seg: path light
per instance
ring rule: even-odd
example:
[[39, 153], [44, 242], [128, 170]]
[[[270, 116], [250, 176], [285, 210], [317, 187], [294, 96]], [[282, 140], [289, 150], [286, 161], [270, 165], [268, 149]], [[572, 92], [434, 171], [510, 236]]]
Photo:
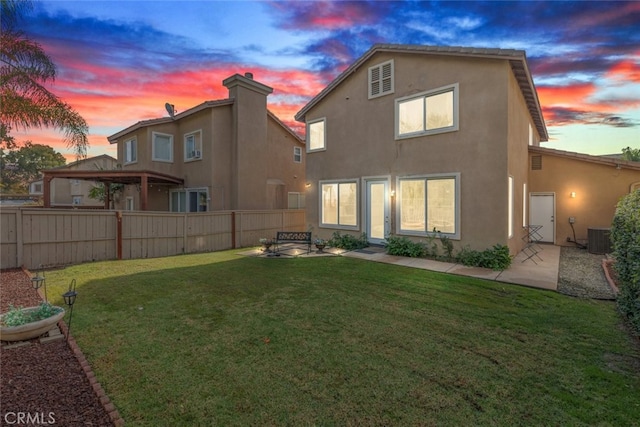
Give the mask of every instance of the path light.
[[76, 288], [76, 280], [73, 278], [69, 286], [69, 290], [62, 295], [64, 299], [66, 305], [68, 305], [70, 309], [70, 315], [68, 324], [67, 335], [67, 340], [69, 339], [70, 333], [71, 323], [73, 310], [73, 306], [76, 300], [77, 295]]
[[45, 300], [45, 302], [48, 302], [47, 296], [46, 285], [46, 280], [44, 271], [41, 266], [39, 271], [36, 271], [35, 275], [31, 278], [32, 285], [35, 290], [37, 291], [40, 287], [44, 286]]

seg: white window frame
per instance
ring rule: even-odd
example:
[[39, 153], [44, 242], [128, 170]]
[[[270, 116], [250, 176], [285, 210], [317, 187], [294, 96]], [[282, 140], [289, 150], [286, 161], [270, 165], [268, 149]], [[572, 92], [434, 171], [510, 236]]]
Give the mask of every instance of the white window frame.
[[[202, 159], [202, 130], [197, 130], [184, 135], [184, 161], [194, 161]], [[188, 139], [193, 137], [194, 141], [194, 146], [192, 150], [189, 150], [188, 146]]]
[[129, 211], [133, 211], [134, 209], [134, 198], [131, 196], [127, 196], [125, 200], [125, 210]]
[[82, 205], [83, 197], [80, 195], [76, 195], [72, 196], [72, 205]]
[[[152, 132], [152, 160], [160, 162], [173, 163], [173, 147], [174, 149], [173, 140], [174, 138], [172, 134], [168, 134], [157, 132]], [[158, 158], [156, 154], [156, 138], [157, 136], [169, 137], [169, 159]]]
[[288, 192], [287, 203], [289, 209], [305, 209], [305, 194], [300, 192]]
[[513, 238], [514, 234], [515, 212], [515, 189], [514, 178], [511, 174], [508, 177], [508, 237], [509, 239]]
[[[398, 140], [428, 135], [432, 135], [457, 131], [459, 130], [459, 84], [455, 83], [450, 85], [444, 86], [431, 90], [408, 96], [395, 99], [395, 139]], [[406, 102], [421, 99], [426, 105], [426, 100], [431, 97], [446, 93], [453, 92], [453, 103], [452, 107], [453, 119], [453, 125], [434, 129], [426, 129], [426, 120], [427, 110], [425, 105], [424, 109], [423, 126], [422, 130], [413, 132], [400, 134], [400, 113], [399, 115], [400, 105]]]
[[293, 147], [294, 151], [293, 158], [294, 163], [302, 163], [302, 149], [303, 148], [295, 146], [297, 147]]
[[132, 138], [124, 142], [124, 164], [131, 164], [137, 162], [137, 138]]
[[[319, 151], [326, 151], [326, 132], [327, 134], [326, 117], [321, 118], [317, 119], [307, 122], [306, 129], [306, 141], [307, 153]], [[321, 146], [312, 149], [312, 145], [310, 128], [317, 123], [323, 123], [322, 141]]]
[[[210, 210], [209, 203], [210, 205], [210, 197], [208, 189], [205, 187], [199, 187], [197, 188], [186, 188], [175, 190], [171, 190], [169, 196], [170, 208], [170, 212], [187, 212], [191, 213], [198, 212], [206, 212]], [[198, 209], [194, 210], [190, 210], [190, 198], [192, 193], [195, 193], [197, 198], [200, 199], [201, 198], [200, 194], [204, 194], [204, 196], [206, 203], [205, 205], [197, 204]], [[179, 206], [176, 208], [174, 205], [174, 199], [173, 195], [177, 193], [178, 194], [178, 198], [180, 198], [180, 194], [184, 194], [184, 210], [180, 203], [180, 199], [178, 202]], [[205, 206], [204, 210], [199, 209], [200, 206]]]
[[[322, 228], [341, 229], [346, 230], [359, 230], [360, 224], [360, 184], [359, 179], [343, 179], [341, 180], [329, 180], [319, 181], [318, 193], [319, 193], [318, 205], [319, 209], [319, 227]], [[332, 185], [337, 184], [339, 189], [341, 184], [355, 184], [356, 191], [355, 198], [355, 225], [340, 224], [340, 194], [338, 194], [337, 217], [337, 223], [327, 223], [323, 222], [323, 185]]]
[[[368, 72], [368, 99], [378, 98], [379, 97], [394, 93], [394, 59], [369, 67]], [[374, 87], [378, 86], [378, 91], [374, 91]], [[385, 80], [387, 88], [385, 91]]]
[[[454, 173], [447, 173], [396, 177], [396, 184], [397, 193], [396, 198], [396, 218], [399, 218], [396, 222], [396, 235], [425, 236], [436, 236], [443, 235], [455, 240], [459, 240], [461, 227], [460, 223], [461, 213], [460, 208], [461, 204], [460, 197], [460, 180], [461, 174], [458, 172]], [[440, 232], [434, 234], [432, 230], [426, 230], [429, 221], [427, 217], [428, 209], [427, 180], [454, 179], [455, 203], [455, 210], [454, 214], [455, 226], [455, 233]], [[402, 189], [401, 182], [404, 180], [425, 180], [425, 230], [420, 231], [414, 230], [402, 230], [402, 215]]]

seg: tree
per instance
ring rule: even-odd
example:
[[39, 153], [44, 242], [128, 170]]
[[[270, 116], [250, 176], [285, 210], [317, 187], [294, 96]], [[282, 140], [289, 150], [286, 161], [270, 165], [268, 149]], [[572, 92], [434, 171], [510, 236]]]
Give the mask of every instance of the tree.
[[28, 193], [28, 187], [29, 183], [40, 178], [42, 170], [65, 165], [66, 161], [63, 155], [57, 152], [51, 147], [39, 144], [32, 144], [29, 140], [21, 148], [2, 153], [0, 157], [0, 167], [1, 175], [0, 186], [4, 192], [19, 193]]
[[633, 161], [640, 162], [640, 148], [636, 149], [630, 148], [631, 147], [627, 147], [622, 149], [622, 159], [630, 161]]
[[73, 149], [78, 157], [85, 157], [88, 145], [88, 126], [84, 119], [69, 105], [48, 90], [45, 85], [55, 80], [56, 66], [46, 54], [39, 44], [26, 37], [17, 27], [18, 20], [33, 3], [29, 0], [0, 0], [1, 27], [0, 32], [0, 106], [0, 126], [3, 134], [2, 147], [6, 144], [5, 137], [12, 128], [53, 127], [64, 131], [66, 145]]

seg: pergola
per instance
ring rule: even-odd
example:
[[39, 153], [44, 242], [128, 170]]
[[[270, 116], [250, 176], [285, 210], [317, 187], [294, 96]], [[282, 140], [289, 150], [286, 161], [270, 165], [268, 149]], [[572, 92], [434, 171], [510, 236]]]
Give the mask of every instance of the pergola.
[[45, 170], [43, 173], [43, 190], [44, 208], [51, 208], [50, 191], [50, 183], [55, 178], [60, 178], [84, 180], [104, 183], [105, 187], [105, 209], [109, 209], [111, 196], [110, 191], [110, 184], [123, 184], [128, 185], [137, 184], [140, 186], [141, 198], [141, 210], [147, 210], [148, 192], [148, 184], [156, 184], [183, 185], [184, 179], [165, 174], [149, 171], [121, 170], [104, 171], [86, 170]]

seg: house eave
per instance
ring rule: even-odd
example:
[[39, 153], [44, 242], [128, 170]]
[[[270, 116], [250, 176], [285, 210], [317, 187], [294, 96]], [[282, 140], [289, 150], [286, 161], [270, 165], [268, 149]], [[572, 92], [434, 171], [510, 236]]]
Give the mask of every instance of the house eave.
[[307, 112], [316, 105], [329, 93], [360, 67], [365, 62], [378, 52], [409, 53], [431, 55], [482, 58], [508, 60], [524, 97], [530, 114], [542, 141], [548, 141], [548, 134], [536, 90], [526, 60], [526, 55], [523, 50], [490, 48], [480, 48], [452, 46], [407, 45], [394, 44], [376, 44], [366, 52], [350, 66], [338, 76], [295, 115], [295, 120], [304, 123]]
[[600, 164], [622, 169], [622, 168], [640, 171], [640, 162], [636, 162], [620, 159], [602, 156], [598, 156], [566, 151], [543, 147], [535, 146], [528, 146], [529, 153], [548, 155], [570, 159], [586, 162]]

